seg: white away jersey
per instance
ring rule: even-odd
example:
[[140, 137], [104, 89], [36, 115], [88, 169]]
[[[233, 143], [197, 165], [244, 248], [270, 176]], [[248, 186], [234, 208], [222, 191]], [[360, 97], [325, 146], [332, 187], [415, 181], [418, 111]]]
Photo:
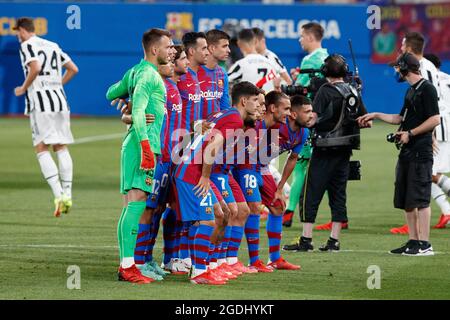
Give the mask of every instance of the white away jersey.
[[438, 71], [439, 81], [440, 86], [441, 94], [439, 101], [439, 105], [441, 113], [445, 113], [449, 115], [450, 115], [450, 75], [441, 71]]
[[71, 60], [69, 56], [63, 52], [57, 44], [39, 37], [34, 36], [26, 41], [21, 43], [20, 50], [20, 55], [25, 78], [29, 72], [29, 68], [28, 64], [33, 61], [38, 61], [41, 67], [41, 71], [28, 89], [25, 96], [25, 115], [34, 109], [39, 112], [50, 112], [69, 111], [67, 100], [62, 85], [62, 66]]
[[420, 63], [420, 70], [422, 77], [429, 81], [433, 84], [436, 89], [439, 99], [441, 96], [439, 81], [438, 70], [432, 62], [425, 58], [423, 58], [419, 61]]
[[281, 61], [277, 55], [273, 52], [269, 50], [265, 50], [267, 51], [264, 54], [264, 55], [276, 68], [277, 73], [280, 74], [284, 72], [288, 73], [286, 68]]
[[230, 83], [236, 82], [247, 81], [252, 83], [258, 87], [263, 89], [266, 93], [273, 90], [274, 88], [273, 80], [278, 74], [276, 66], [271, 63], [269, 59], [259, 54], [250, 54], [237, 61], [233, 65], [229, 70], [228, 76]]

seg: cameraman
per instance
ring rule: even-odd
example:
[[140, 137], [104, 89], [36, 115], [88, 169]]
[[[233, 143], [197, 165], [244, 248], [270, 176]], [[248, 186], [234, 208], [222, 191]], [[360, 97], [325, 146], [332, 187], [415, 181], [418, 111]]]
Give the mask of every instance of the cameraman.
[[[320, 251], [340, 251], [339, 237], [341, 229], [343, 223], [347, 222], [346, 195], [346, 186], [348, 181], [350, 157], [353, 149], [359, 149], [359, 126], [356, 120], [359, 116], [367, 113], [360, 97], [354, 88], [350, 84], [343, 82], [348, 72], [348, 66], [344, 58], [339, 55], [330, 55], [325, 61], [323, 70], [328, 82], [320, 88], [313, 103], [313, 109], [316, 119], [316, 123], [314, 127], [313, 144], [314, 146], [303, 189], [300, 199], [300, 217], [303, 224], [303, 233], [296, 243], [284, 246], [283, 250], [302, 251], [313, 251], [312, 236], [313, 227], [319, 206], [325, 192], [327, 191], [332, 215], [331, 235], [326, 244], [320, 247]], [[367, 121], [360, 127], [371, 127], [371, 122]]]
[[[328, 50], [322, 47], [322, 39], [324, 35], [324, 29], [319, 23], [311, 22], [310, 23], [304, 24], [301, 29], [301, 35], [299, 41], [302, 49], [308, 53], [303, 59], [301, 63], [300, 69], [320, 69], [328, 55]], [[294, 211], [298, 204], [299, 198], [304, 182], [306, 171], [311, 154], [311, 147], [309, 142], [307, 142], [299, 155], [299, 159], [293, 173], [293, 180], [291, 188], [288, 207], [283, 216], [283, 225], [289, 228], [292, 224], [292, 219]], [[310, 85], [310, 81], [312, 74], [299, 74], [298, 69], [291, 69], [291, 74], [295, 81], [295, 85], [299, 85], [306, 87]], [[322, 76], [319, 74], [315, 74], [315, 76]], [[310, 93], [309, 98], [313, 99]]]
[[399, 248], [391, 250], [390, 253], [417, 256], [426, 256], [435, 254], [429, 241], [430, 221], [431, 212], [430, 205], [433, 160], [432, 131], [440, 122], [437, 92], [433, 85], [421, 76], [419, 60], [410, 53], [403, 53], [393, 65], [403, 81], [407, 81], [411, 85], [406, 94], [403, 107], [399, 115], [395, 114], [373, 113], [362, 116], [357, 121], [362, 125], [373, 119], [379, 119], [390, 124], [401, 124], [395, 135], [395, 143], [400, 146], [400, 152], [397, 164], [394, 199], [394, 207], [404, 210], [407, 223], [409, 227], [409, 240]]

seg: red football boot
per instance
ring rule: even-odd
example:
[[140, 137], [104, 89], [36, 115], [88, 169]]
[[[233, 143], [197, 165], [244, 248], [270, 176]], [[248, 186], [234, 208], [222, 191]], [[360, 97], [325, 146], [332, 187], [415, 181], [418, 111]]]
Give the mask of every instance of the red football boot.
[[[228, 280], [236, 279], [237, 277], [238, 276], [229, 271], [226, 271], [223, 267], [219, 266], [215, 269], [223, 278], [226, 278]], [[226, 264], [225, 262], [224, 264]]]
[[437, 229], [441, 229], [446, 227], [446, 226], [450, 221], [450, 214], [444, 215], [446, 214], [441, 214], [439, 221], [433, 228]]
[[301, 266], [292, 264], [288, 262], [281, 257], [277, 260], [269, 263], [268, 266], [279, 270], [297, 270], [301, 269]]
[[236, 270], [226, 263], [224, 263], [219, 266], [220, 269], [237, 277], [237, 276], [242, 275], [242, 272]]
[[260, 260], [257, 260], [252, 264], [248, 267], [256, 269], [259, 272], [265, 273], [269, 273], [274, 271], [273, 268], [270, 268], [266, 265]]
[[224, 274], [222, 274], [222, 272], [216, 268], [214, 269], [208, 269], [209, 272], [216, 280], [221, 281], [225, 281], [225, 282], [229, 280], [229, 278]]
[[223, 285], [227, 282], [218, 280], [208, 271], [205, 272], [195, 277], [192, 277], [190, 280], [191, 283], [196, 284], [218, 285]]
[[407, 224], [406, 224], [402, 226], [397, 228], [391, 228], [390, 231], [392, 234], [407, 234], [409, 233], [409, 229]]
[[318, 225], [313, 229], [318, 230], [331, 230], [332, 224], [332, 222], [330, 222], [325, 224], [319, 225]]
[[125, 281], [133, 283], [144, 284], [150, 283], [156, 280], [153, 279], [148, 277], [143, 276], [140, 271], [136, 266], [134, 263], [131, 267], [127, 268], [122, 268], [121, 266], [119, 267], [118, 276], [118, 280], [121, 281]]
[[286, 210], [283, 215], [282, 218], [282, 225], [286, 227], [290, 227], [292, 226], [292, 222], [294, 213], [293, 211]]
[[[332, 222], [330, 222], [325, 224], [319, 225], [318, 224], [315, 228], [315, 230], [331, 230], [332, 228]], [[341, 228], [342, 229], [348, 229], [348, 222], [343, 222]]]
[[256, 273], [259, 272], [255, 269], [250, 268], [245, 266], [239, 261], [238, 262], [232, 265], [229, 266], [234, 269], [239, 271], [240, 272], [248, 274]]

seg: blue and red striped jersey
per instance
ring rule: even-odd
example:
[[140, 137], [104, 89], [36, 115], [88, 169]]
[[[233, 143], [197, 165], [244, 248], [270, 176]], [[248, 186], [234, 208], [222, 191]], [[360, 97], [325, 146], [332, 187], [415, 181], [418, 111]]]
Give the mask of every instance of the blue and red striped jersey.
[[241, 161], [236, 165], [240, 169], [251, 169], [256, 171], [260, 171], [261, 167], [269, 164], [271, 160], [283, 153], [289, 151], [299, 154], [309, 135], [309, 130], [306, 128], [300, 128], [300, 130], [295, 131], [290, 128], [288, 118], [284, 124], [276, 124], [271, 127], [267, 127], [265, 120], [257, 121], [254, 128], [249, 128], [245, 131], [254, 130], [254, 135], [246, 135], [252, 138], [246, 139], [244, 149], [245, 154], [239, 156], [238, 159]]
[[210, 69], [205, 66], [200, 66], [198, 72], [198, 79], [200, 87], [202, 99], [201, 104], [201, 118], [206, 119], [211, 114], [231, 107], [230, 102], [229, 93], [228, 76], [224, 69], [218, 65], [214, 69]]
[[178, 81], [177, 86], [179, 90], [182, 101], [182, 115], [181, 124], [180, 128], [190, 131], [190, 124], [194, 121], [201, 119], [201, 109], [200, 111], [201, 103], [201, 93], [196, 72], [190, 68], [188, 68], [188, 72], [180, 77]]
[[175, 144], [179, 141], [179, 137], [175, 136], [176, 133], [181, 134], [176, 131], [181, 127], [182, 113], [182, 102], [179, 90], [176, 83], [170, 78], [166, 78], [164, 81], [166, 89], [166, 121], [163, 122], [163, 127], [161, 133], [161, 139], [162, 161], [165, 162], [171, 162], [171, 153]]
[[[212, 114], [208, 117], [207, 121], [212, 123], [213, 129], [205, 135], [190, 135], [190, 143], [183, 150], [183, 155], [180, 163], [176, 164], [174, 173], [175, 177], [191, 184], [197, 184], [201, 176], [203, 159], [203, 153], [208, 143], [215, 134], [220, 134], [225, 138], [223, 149], [224, 152], [228, 148], [233, 148], [237, 139], [234, 135], [236, 130], [243, 128], [243, 121], [239, 112], [236, 108], [231, 108]], [[224, 156], [221, 151], [216, 157], [217, 160]]]

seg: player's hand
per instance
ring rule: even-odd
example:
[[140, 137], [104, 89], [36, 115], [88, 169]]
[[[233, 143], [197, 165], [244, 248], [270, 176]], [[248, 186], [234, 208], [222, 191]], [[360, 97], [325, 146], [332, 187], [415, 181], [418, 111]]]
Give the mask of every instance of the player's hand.
[[285, 199], [283, 194], [283, 190], [281, 190], [277, 188], [277, 191], [276, 191], [273, 199], [271, 203], [271, 206], [274, 206], [279, 199], [282, 204], [282, 209], [284, 212], [286, 205]]
[[400, 131], [395, 133], [396, 137], [397, 136], [400, 143], [401, 144], [407, 144], [409, 141], [409, 133], [406, 131]]
[[433, 155], [437, 155], [439, 151], [440, 150], [438, 145], [437, 140], [434, 134], [432, 136], [432, 145]]
[[111, 101], [111, 106], [115, 106], [116, 108], [116, 110], [122, 110], [125, 105], [126, 108], [127, 103], [125, 99], [118, 98]]
[[203, 121], [201, 125], [202, 134], [205, 134], [208, 130], [212, 129], [211, 128], [212, 123], [211, 122]]
[[129, 114], [123, 114], [121, 118], [121, 121], [126, 124], [129, 125], [133, 124], [132, 123], [132, 116]]
[[360, 128], [371, 128], [373, 124], [373, 121], [371, 120], [367, 121], [361, 122], [358, 121], [358, 124]]
[[295, 82], [299, 74], [299, 68], [293, 68], [290, 70], [290, 74], [294, 82]]
[[150, 124], [154, 122], [155, 120], [155, 116], [152, 114], [146, 114], [146, 124]]
[[155, 157], [152, 151], [148, 140], [144, 140], [140, 142], [141, 146], [141, 160], [140, 169], [145, 171], [149, 171], [155, 168]]
[[17, 97], [20, 96], [24, 95], [26, 91], [21, 85], [20, 87], [16, 87], [14, 90], [15, 97], [16, 95]]
[[197, 184], [193, 189], [195, 196], [200, 197], [205, 197], [208, 193], [210, 186], [210, 179], [203, 176], [201, 176], [198, 183]]
[[213, 232], [211, 236], [210, 240], [212, 244], [217, 245], [221, 243], [224, 237], [225, 229], [226, 228], [216, 228], [218, 227], [214, 228]]
[[368, 113], [366, 114], [361, 116], [356, 119], [358, 123], [358, 125], [362, 128], [367, 127], [369, 122], [370, 122], [370, 128], [372, 125], [372, 120], [376, 118], [376, 114], [374, 113]]

